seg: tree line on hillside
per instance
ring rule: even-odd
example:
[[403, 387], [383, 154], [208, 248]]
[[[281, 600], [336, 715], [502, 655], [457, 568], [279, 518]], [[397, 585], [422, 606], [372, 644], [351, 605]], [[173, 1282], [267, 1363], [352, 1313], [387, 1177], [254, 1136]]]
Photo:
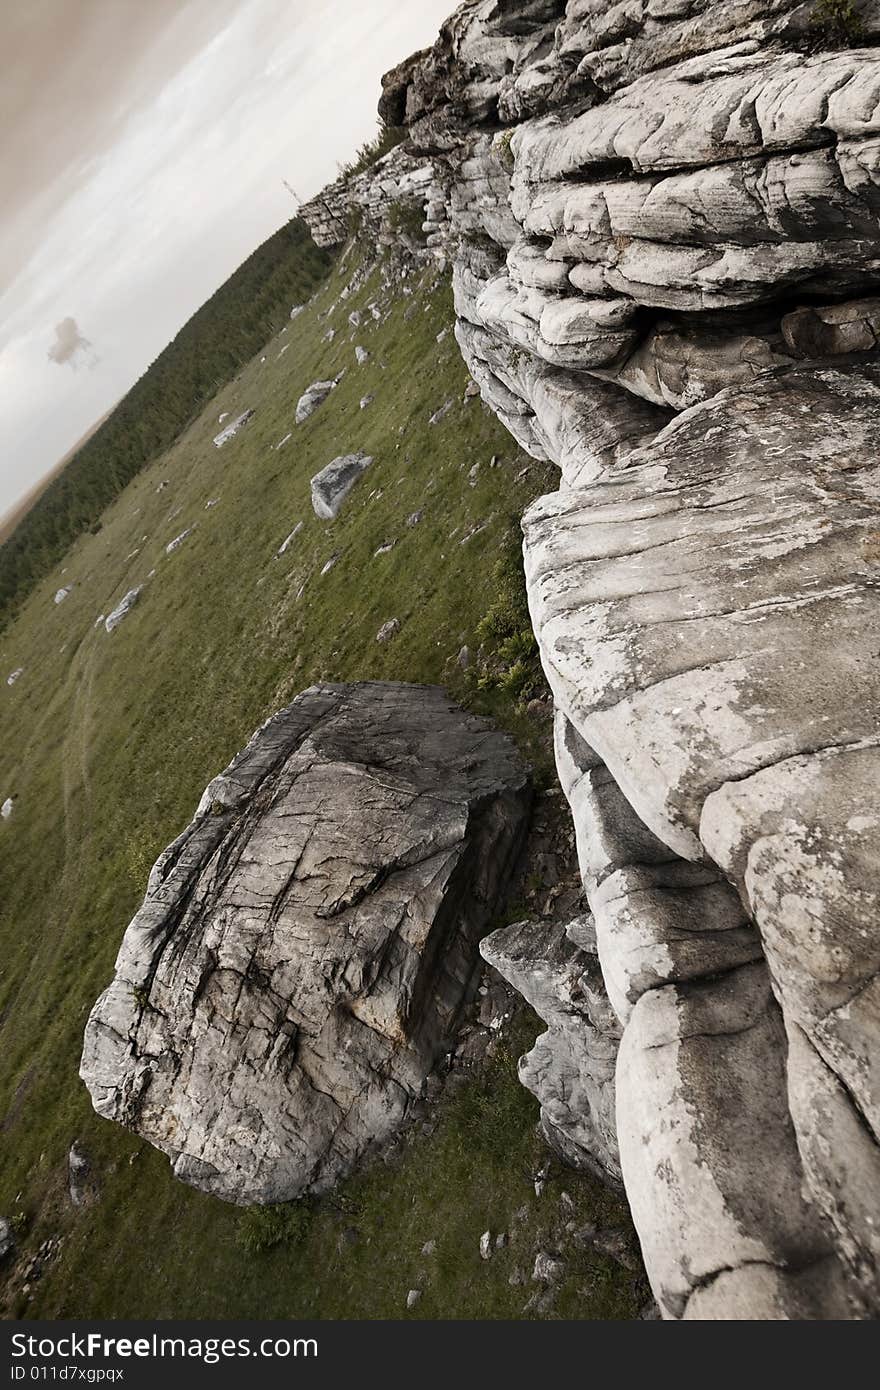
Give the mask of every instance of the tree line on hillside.
[[328, 272], [333, 257], [313, 243], [306, 223], [295, 217], [258, 248], [191, 318], [48, 487], [0, 548], [0, 631], [28, 595], [64, 555], [76, 538], [88, 530], [97, 528], [102, 512], [140, 470], [167, 449], [216, 393], [288, 319], [291, 306], [307, 298]]

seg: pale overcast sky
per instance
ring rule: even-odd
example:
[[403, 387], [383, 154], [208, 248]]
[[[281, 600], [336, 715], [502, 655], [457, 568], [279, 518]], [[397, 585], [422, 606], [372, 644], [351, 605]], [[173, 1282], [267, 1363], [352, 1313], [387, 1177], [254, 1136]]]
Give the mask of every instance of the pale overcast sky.
[[0, 516], [31, 487], [129, 386], [219, 283], [295, 210], [282, 178], [306, 199], [336, 175], [336, 165], [374, 133], [381, 73], [415, 49], [429, 45], [456, 0], [1, 0], [0, 19]]

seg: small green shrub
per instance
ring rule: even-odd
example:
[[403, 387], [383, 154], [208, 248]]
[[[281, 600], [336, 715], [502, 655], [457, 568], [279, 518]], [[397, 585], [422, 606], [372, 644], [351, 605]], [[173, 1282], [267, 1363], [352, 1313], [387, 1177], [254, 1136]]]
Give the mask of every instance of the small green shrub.
[[544, 693], [545, 688], [538, 647], [532, 630], [519, 542], [519, 523], [512, 521], [510, 532], [492, 572], [491, 591], [494, 596], [475, 632], [481, 648], [479, 658], [470, 675], [476, 689], [483, 692], [498, 691], [508, 696], [517, 706]]
[[421, 204], [400, 200], [390, 206], [387, 218], [388, 226], [400, 239], [421, 246], [426, 244], [426, 235], [423, 230], [424, 212]]
[[145, 893], [150, 873], [157, 857], [158, 851], [153, 849], [148, 839], [142, 835], [130, 837], [124, 845], [123, 856], [127, 878], [132, 888], [141, 896]]
[[863, 36], [864, 26], [854, 0], [816, 0], [810, 18], [811, 29], [824, 47], [847, 47], [855, 45]]
[[406, 127], [390, 126], [380, 122], [379, 130], [374, 138], [361, 146], [353, 160], [338, 165], [340, 178], [352, 178], [370, 168], [392, 149], [403, 141], [407, 134]]
[[513, 172], [515, 161], [511, 146], [512, 137], [514, 132], [512, 128], [504, 131], [495, 139], [494, 150], [503, 168], [509, 172]]

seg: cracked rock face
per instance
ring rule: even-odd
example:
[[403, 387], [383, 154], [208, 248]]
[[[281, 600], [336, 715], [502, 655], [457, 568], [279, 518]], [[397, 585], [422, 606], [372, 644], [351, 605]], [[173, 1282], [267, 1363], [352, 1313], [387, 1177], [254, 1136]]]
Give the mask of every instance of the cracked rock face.
[[98, 1113], [127, 1125], [170, 1156], [176, 1176], [208, 1192], [236, 1203], [274, 1202], [329, 1188], [357, 1159], [395, 1130], [452, 1032], [478, 962], [477, 944], [501, 896], [522, 839], [530, 798], [529, 782], [507, 738], [451, 704], [439, 688], [369, 683], [312, 687], [258, 730], [245, 750], [207, 787], [193, 821], [162, 855], [151, 873], [145, 901], [124, 935], [113, 981], [95, 1005], [87, 1024], [81, 1071]]
[[765, 375], [746, 392], [730, 389], [679, 417], [602, 481], [542, 499], [524, 518], [530, 608], [561, 718], [556, 760], [575, 816], [581, 861], [609, 995], [624, 1028], [617, 1073], [617, 1114], [623, 1174], [655, 1292], [668, 1316], [838, 1316], [878, 1298], [876, 1210], [880, 1123], [875, 1071], [880, 1041], [874, 995], [880, 959], [875, 922], [880, 844], [875, 792], [878, 770], [877, 557], [880, 364], [865, 360], [847, 366], [806, 366]]
[[622, 1181], [616, 1133], [614, 1075], [621, 1030], [606, 993], [596, 957], [595, 934], [589, 917], [568, 924], [523, 922], [497, 930], [481, 942], [481, 954], [532, 1006], [549, 1027], [519, 1064], [520, 1079], [540, 1100], [542, 1128], [550, 1144], [573, 1166], [586, 1169], [617, 1185]]
[[[422, 223], [429, 254], [452, 263], [457, 343], [482, 397], [526, 452], [560, 467], [561, 490], [533, 505], [523, 522], [530, 609], [557, 710], [557, 765], [573, 814], [602, 973], [622, 1034], [614, 1085], [621, 1168], [657, 1301], [666, 1318], [870, 1318], [880, 1310], [880, 1057], [878, 769], [877, 579], [880, 556], [880, 312], [880, 3], [858, 0], [846, 24], [795, 0], [466, 0], [442, 27], [436, 44], [386, 74], [380, 110], [408, 129], [410, 153], [431, 163]], [[550, 1025], [526, 1080], [556, 1114], [570, 1141], [609, 1153], [589, 1129], [602, 1089], [588, 1051], [591, 1023], [565, 1002], [572, 943], [517, 931], [498, 956]]]

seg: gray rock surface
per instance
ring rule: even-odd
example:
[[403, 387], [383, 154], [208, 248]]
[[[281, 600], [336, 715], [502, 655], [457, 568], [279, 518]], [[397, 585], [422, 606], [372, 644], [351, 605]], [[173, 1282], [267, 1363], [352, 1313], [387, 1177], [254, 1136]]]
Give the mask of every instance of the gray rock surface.
[[336, 379], [324, 381], [317, 381], [311, 384], [300, 397], [296, 407], [295, 418], [296, 424], [303, 424], [327, 398], [337, 383]]
[[191, 536], [196, 528], [193, 526], [187, 528], [171, 540], [165, 547], [165, 552], [168, 556], [172, 554], [183, 545], [186, 540]]
[[[876, 628], [877, 447], [880, 442], [880, 364], [864, 361], [843, 367], [807, 365], [763, 375], [747, 392], [731, 388], [679, 417], [605, 481], [543, 499], [526, 515], [526, 563], [531, 606], [547, 673], [563, 718], [556, 759], [572, 806], [608, 994], [625, 1028], [617, 1074], [617, 1114], [623, 1174], [656, 1296], [667, 1316], [695, 1316], [840, 1316], [878, 1298], [870, 1172], [878, 1170], [880, 1121], [870, 1062], [880, 1048], [872, 991], [880, 963], [868, 925], [876, 905], [880, 823], [868, 789], [877, 777], [878, 676], [868, 655]], [[833, 1112], [835, 1145], [822, 1142]]]
[[401, 625], [399, 619], [393, 618], [384, 623], [376, 635], [376, 641], [380, 643], [385, 643], [394, 637], [400, 630]]
[[213, 442], [218, 449], [223, 447], [230, 440], [248, 423], [255, 413], [254, 408], [248, 408], [238, 416], [228, 425], [214, 437]]
[[85, 1204], [87, 1196], [86, 1191], [86, 1183], [91, 1170], [91, 1163], [86, 1153], [75, 1140], [68, 1151], [68, 1191], [71, 1202], [76, 1208]]
[[616, 1133], [614, 1074], [621, 1029], [603, 986], [591, 921], [574, 921], [568, 929], [557, 923], [522, 922], [495, 931], [481, 942], [481, 954], [530, 1004], [549, 1027], [519, 1064], [519, 1077], [541, 1102], [541, 1125], [550, 1143], [567, 1162], [619, 1183], [621, 1175]]
[[[433, 46], [385, 75], [380, 111], [408, 131], [408, 157], [429, 165], [422, 191], [426, 255], [454, 262], [455, 336], [478, 392], [527, 454], [560, 467], [561, 490], [531, 507], [524, 524], [530, 609], [557, 709], [557, 767], [572, 808], [603, 978], [623, 1036], [615, 1074], [620, 1164], [663, 1317], [812, 1318], [875, 1316], [880, 1309], [880, 1127], [876, 920], [880, 849], [875, 795], [878, 737], [877, 619], [880, 266], [880, 4], [861, 0], [852, 19], [794, 0], [501, 0], [475, 0], [456, 9]], [[568, 1138], [585, 1155], [597, 1092], [588, 1029], [563, 1002], [573, 944], [556, 933], [516, 936], [505, 965], [547, 1010], [546, 1065], [528, 1078], [543, 1099], [566, 1090]], [[580, 1091], [564, 1082], [578, 1055]]]
[[0, 1216], [0, 1261], [4, 1260], [6, 1257], [12, 1253], [15, 1247], [15, 1240], [12, 1226], [8, 1219]]
[[276, 558], [279, 558], [287, 552], [296, 537], [302, 529], [304, 523], [301, 521], [295, 525], [291, 531], [285, 538], [281, 545], [276, 552]]
[[94, 1006], [86, 1030], [81, 1071], [98, 1113], [124, 1123], [169, 1155], [177, 1177], [238, 1204], [277, 1201], [325, 1189], [398, 1126], [450, 1036], [474, 976], [478, 942], [503, 892], [523, 835], [530, 797], [527, 778], [507, 738], [454, 706], [438, 688], [374, 683], [313, 687], [265, 724], [231, 765], [207, 787], [193, 821], [161, 856], [151, 873], [145, 902], [124, 935], [113, 981]]
[[343, 503], [356, 482], [373, 461], [371, 457], [359, 451], [335, 459], [311, 479], [311, 499], [316, 516], [323, 520], [334, 520]]
[[119, 624], [127, 615], [139, 600], [144, 586], [140, 585], [128, 590], [120, 602], [104, 620], [105, 629], [108, 634], [112, 633]]

